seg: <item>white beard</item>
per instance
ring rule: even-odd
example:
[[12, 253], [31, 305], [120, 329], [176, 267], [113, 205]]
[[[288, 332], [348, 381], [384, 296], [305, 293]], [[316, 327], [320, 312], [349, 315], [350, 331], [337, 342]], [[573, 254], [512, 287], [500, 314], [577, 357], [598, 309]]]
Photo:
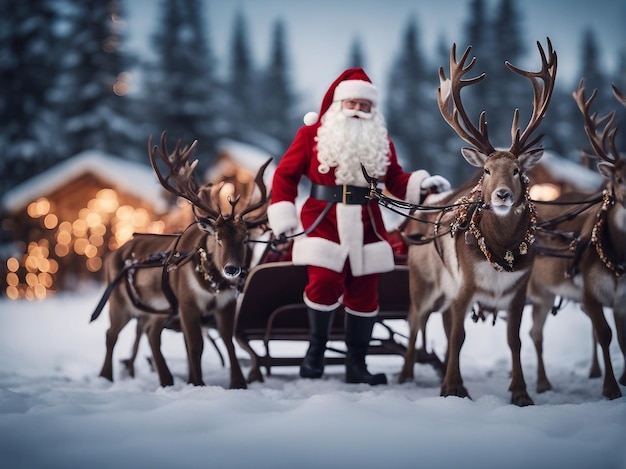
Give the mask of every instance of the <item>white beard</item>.
[[369, 175], [378, 178], [384, 175], [389, 164], [389, 153], [390, 149], [386, 125], [383, 116], [377, 109], [373, 108], [371, 114], [356, 113], [360, 118], [349, 117], [355, 111], [343, 112], [341, 102], [334, 102], [322, 117], [321, 124], [316, 137], [317, 145], [318, 171], [323, 174], [329, 173], [330, 168], [335, 168], [335, 183], [367, 186], [361, 167], [362, 163]]

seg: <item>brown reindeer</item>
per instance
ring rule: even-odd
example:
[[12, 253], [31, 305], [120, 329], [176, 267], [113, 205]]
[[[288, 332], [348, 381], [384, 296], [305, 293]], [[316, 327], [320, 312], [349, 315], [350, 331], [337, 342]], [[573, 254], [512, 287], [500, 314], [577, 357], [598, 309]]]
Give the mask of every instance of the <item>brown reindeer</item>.
[[[154, 363], [162, 386], [173, 385], [173, 378], [160, 350], [160, 337], [163, 328], [172, 315], [178, 314], [186, 346], [189, 370], [188, 384], [204, 385], [201, 367], [201, 358], [204, 344], [202, 330], [202, 316], [213, 314], [230, 360], [230, 388], [246, 388], [246, 383], [234, 350], [233, 339], [237, 289], [247, 262], [249, 231], [266, 221], [267, 190], [263, 180], [263, 174], [271, 159], [262, 166], [256, 176], [255, 183], [260, 192], [260, 199], [253, 203], [251, 195], [246, 207], [236, 214], [236, 206], [241, 198], [229, 199], [231, 212], [224, 215], [218, 205], [216, 187], [210, 185], [198, 186], [193, 177], [197, 161], [188, 163], [196, 145], [181, 147], [180, 141], [170, 154], [167, 147], [165, 131], [161, 138], [161, 149], [149, 142], [150, 159], [160, 183], [171, 193], [186, 199], [193, 205], [196, 222], [179, 235], [138, 235], [108, 256], [105, 265], [107, 279], [114, 288], [110, 291], [110, 326], [106, 334], [106, 355], [100, 376], [113, 380], [112, 354], [120, 331], [134, 317], [139, 319], [138, 333], [145, 331], [148, 336]], [[157, 158], [168, 168], [168, 175], [162, 173]]]
[[458, 204], [457, 209], [440, 213], [435, 228], [449, 227], [450, 235], [436, 236], [434, 242], [410, 245], [408, 258], [412, 307], [409, 314], [410, 336], [403, 367], [399, 376], [400, 383], [413, 378], [415, 340], [419, 326], [431, 311], [442, 310], [449, 338], [446, 370], [441, 389], [441, 396], [470, 397], [461, 377], [459, 358], [465, 336], [464, 319], [475, 303], [487, 311], [507, 310], [507, 335], [512, 357], [511, 403], [521, 406], [534, 404], [527, 392], [521, 365], [519, 329], [525, 301], [525, 292], [533, 258], [532, 246], [536, 224], [534, 207], [528, 195], [529, 180], [524, 174], [538, 162], [544, 150], [536, 147], [541, 137], [530, 139], [544, 117], [550, 101], [555, 81], [557, 57], [548, 38], [548, 58], [538, 42], [543, 67], [537, 72], [524, 71], [506, 62], [507, 68], [531, 81], [534, 91], [533, 113], [525, 130], [521, 133], [518, 127], [519, 112], [515, 109], [512, 126], [512, 144], [508, 150], [496, 150], [489, 141], [485, 112], [480, 115], [479, 129], [473, 125], [462, 104], [461, 88], [480, 82], [485, 74], [469, 79], [462, 78], [475, 64], [475, 58], [466, 66], [471, 47], [467, 48], [460, 61], [456, 62], [456, 44], [452, 48], [450, 58], [450, 79], [446, 78], [442, 67], [439, 72], [438, 104], [443, 117], [462, 139], [473, 147], [460, 150], [469, 163], [482, 169], [482, 174], [471, 190], [467, 185], [438, 203]]
[[[614, 375], [609, 350], [612, 334], [603, 311], [603, 307], [612, 308], [618, 340], [622, 353], [626, 358], [626, 255], [626, 160], [617, 152], [616, 139], [615, 110], [602, 118], [590, 111], [597, 90], [586, 100], [582, 79], [573, 95], [584, 117], [584, 127], [596, 157], [600, 159], [597, 166], [606, 183], [597, 204], [588, 203], [588, 210], [581, 211], [575, 201], [583, 201], [590, 198], [582, 194], [568, 193], [556, 200], [562, 204], [572, 201], [572, 205], [547, 205], [539, 211], [539, 217], [546, 223], [547, 234], [539, 239], [548, 254], [536, 258], [528, 288], [528, 299], [532, 302], [533, 324], [530, 332], [538, 357], [537, 391], [542, 392], [553, 388], [546, 375], [543, 359], [543, 329], [548, 313], [552, 309], [556, 297], [565, 298], [579, 303], [592, 322], [594, 334], [594, 357], [590, 376], [601, 376], [596, 354], [596, 341], [601, 347], [605, 368], [603, 387], [603, 395], [612, 400], [622, 395]], [[557, 255], [565, 242], [570, 246], [569, 255]], [[626, 386], [626, 366], [619, 383]], [[615, 89], [616, 98], [626, 104], [621, 93]]]

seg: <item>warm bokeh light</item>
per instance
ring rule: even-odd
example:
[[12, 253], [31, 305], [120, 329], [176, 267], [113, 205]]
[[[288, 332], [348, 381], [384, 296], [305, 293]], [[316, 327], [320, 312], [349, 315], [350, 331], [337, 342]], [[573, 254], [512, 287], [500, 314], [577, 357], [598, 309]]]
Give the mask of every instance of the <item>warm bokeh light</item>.
[[546, 183], [531, 185], [530, 191], [530, 195], [531, 199], [535, 200], [544, 201], [550, 201], [556, 199], [560, 194], [560, 190], [558, 186], [554, 184]]
[[55, 214], [51, 213], [50, 213], [45, 216], [44, 221], [44, 226], [48, 229], [53, 229], [57, 226], [58, 222], [58, 218]]
[[[60, 263], [64, 266], [72, 264], [74, 255], [83, 259], [84, 265], [89, 272], [99, 272], [103, 265], [103, 256], [110, 250], [118, 249], [137, 232], [164, 233], [165, 223], [160, 220], [153, 220], [150, 212], [145, 208], [120, 203], [120, 197], [116, 191], [110, 188], [102, 188], [70, 219], [56, 210], [54, 204], [44, 197], [40, 198], [28, 205], [27, 212], [31, 218], [39, 220], [40, 226], [50, 233], [40, 240], [28, 243], [25, 255], [12, 257], [6, 261], [7, 273], [5, 278], [6, 286], [5, 295], [10, 299], [44, 299], [55, 291], [55, 275], [59, 273]], [[130, 74], [120, 74], [119, 80], [130, 81]]]

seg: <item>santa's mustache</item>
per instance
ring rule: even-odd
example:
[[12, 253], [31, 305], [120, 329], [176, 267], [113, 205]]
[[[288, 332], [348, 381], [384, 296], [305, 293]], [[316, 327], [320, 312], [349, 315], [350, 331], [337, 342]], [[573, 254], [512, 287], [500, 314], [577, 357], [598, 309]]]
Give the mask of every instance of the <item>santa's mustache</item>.
[[355, 117], [365, 119], [371, 119], [373, 115], [370, 111], [370, 113], [368, 113], [355, 109], [342, 109], [342, 114], [347, 117]]

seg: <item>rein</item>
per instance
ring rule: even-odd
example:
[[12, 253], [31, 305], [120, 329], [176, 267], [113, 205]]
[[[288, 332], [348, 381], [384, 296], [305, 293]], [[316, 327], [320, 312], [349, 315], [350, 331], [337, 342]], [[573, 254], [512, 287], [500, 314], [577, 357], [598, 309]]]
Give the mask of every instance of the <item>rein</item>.
[[[224, 278], [220, 274], [211, 261], [210, 254], [202, 247], [198, 247], [188, 252], [180, 252], [177, 248], [183, 234], [197, 222], [193, 222], [182, 232], [178, 234], [171, 250], [152, 254], [140, 259], [134, 258], [125, 260], [124, 266], [116, 275], [106, 288], [90, 319], [90, 323], [98, 318], [107, 302], [114, 288], [125, 278], [128, 296], [135, 307], [147, 313], [176, 315], [178, 310], [178, 301], [169, 283], [169, 276], [170, 272], [183, 266], [197, 255], [198, 259], [195, 266], [195, 270], [202, 278], [212, 293], [216, 293], [226, 288], [230, 288], [231, 284]], [[162, 268], [162, 291], [171, 307], [159, 311], [142, 301], [134, 285], [134, 275], [137, 270], [147, 268]], [[244, 269], [237, 285], [237, 291], [241, 291], [247, 273]]]

